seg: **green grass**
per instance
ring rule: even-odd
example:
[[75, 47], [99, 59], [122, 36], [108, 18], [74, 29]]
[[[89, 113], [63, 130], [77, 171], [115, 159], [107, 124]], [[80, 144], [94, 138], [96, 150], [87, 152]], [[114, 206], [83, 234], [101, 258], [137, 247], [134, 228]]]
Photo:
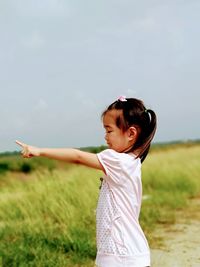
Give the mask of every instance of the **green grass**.
[[187, 208], [190, 203], [190, 199], [200, 195], [200, 166], [199, 162], [200, 154], [200, 145], [189, 147], [181, 147], [174, 149], [173, 148], [166, 151], [161, 150], [155, 153], [152, 153], [146, 160], [143, 167], [143, 194], [150, 196], [143, 203], [140, 219], [141, 219], [141, 223], [146, 232], [149, 237], [151, 243], [153, 244], [153, 235], [151, 235], [157, 223], [166, 224], [175, 223], [176, 219], [176, 211]]
[[[13, 172], [8, 171], [1, 174], [0, 179], [1, 184], [0, 193], [0, 255], [3, 267], [64, 267], [93, 266], [96, 252], [95, 239], [95, 212], [98, 196], [99, 179], [101, 172], [81, 166], [54, 163], [54, 169], [49, 168], [48, 162], [43, 161], [40, 168], [34, 169], [28, 174], [17, 171]], [[187, 209], [190, 199], [200, 194], [200, 166], [199, 162], [200, 154], [200, 145], [188, 147], [180, 147], [164, 150], [160, 149], [149, 155], [143, 166], [143, 193], [145, 197], [143, 201], [140, 222], [152, 247], [154, 243], [154, 229], [159, 224], [170, 224], [176, 222], [176, 210]], [[41, 159], [35, 162], [31, 159], [25, 162], [36, 165], [41, 163]], [[19, 158], [18, 165], [22, 162]], [[6, 157], [2, 159], [6, 163]]]
[[10, 179], [8, 187], [4, 186], [1, 191], [0, 202], [0, 222], [1, 230], [0, 234], [3, 241], [0, 246], [4, 265], [9, 266], [75, 266], [76, 263], [87, 262], [88, 258], [94, 259], [96, 251], [95, 246], [95, 210], [98, 192], [98, 180], [99, 174], [97, 171], [79, 166], [73, 167], [66, 172], [56, 171], [53, 173], [37, 173], [27, 176], [27, 182], [17, 181]]

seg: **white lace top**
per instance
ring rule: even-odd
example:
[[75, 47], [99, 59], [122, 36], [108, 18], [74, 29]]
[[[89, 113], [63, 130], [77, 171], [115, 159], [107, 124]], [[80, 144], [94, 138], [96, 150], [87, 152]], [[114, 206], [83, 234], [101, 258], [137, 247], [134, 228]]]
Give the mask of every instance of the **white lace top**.
[[135, 158], [134, 154], [119, 153], [111, 149], [107, 149], [97, 155], [99, 160], [104, 168], [106, 174], [103, 178], [97, 209], [96, 219], [97, 221], [97, 251], [96, 264], [100, 267], [141, 267], [150, 266], [150, 253], [148, 244], [138, 220], [140, 211], [142, 195], [141, 172], [141, 166], [140, 159]]

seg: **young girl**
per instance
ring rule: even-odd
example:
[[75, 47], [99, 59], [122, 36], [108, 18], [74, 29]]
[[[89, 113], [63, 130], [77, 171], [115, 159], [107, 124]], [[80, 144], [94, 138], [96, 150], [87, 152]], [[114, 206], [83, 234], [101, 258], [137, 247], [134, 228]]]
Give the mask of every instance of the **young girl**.
[[141, 171], [141, 165], [148, 153], [150, 145], [156, 130], [156, 115], [152, 110], [146, 109], [142, 101], [134, 98], [126, 98], [121, 96], [118, 100], [112, 103], [102, 114], [103, 125], [105, 129], [105, 139], [109, 148], [97, 154], [85, 152], [77, 149], [65, 148], [58, 149], [40, 148], [28, 145], [18, 141], [15, 142], [22, 147], [22, 154], [24, 158], [30, 158], [34, 156], [41, 156], [73, 163], [82, 164], [94, 168], [102, 170], [104, 174], [102, 181], [96, 216], [97, 244], [96, 266], [101, 267], [143, 267], [150, 266], [150, 251], [147, 241], [139, 223], [139, 215], [141, 206], [142, 194]]

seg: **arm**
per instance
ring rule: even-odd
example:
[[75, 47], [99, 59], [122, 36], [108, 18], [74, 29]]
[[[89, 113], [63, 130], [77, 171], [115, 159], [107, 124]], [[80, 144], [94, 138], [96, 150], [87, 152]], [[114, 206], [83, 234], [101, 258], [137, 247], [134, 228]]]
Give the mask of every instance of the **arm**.
[[79, 164], [80, 164], [97, 169], [103, 170], [103, 168], [98, 159], [97, 155], [92, 153], [82, 151], [77, 149], [69, 148], [40, 148], [28, 145], [18, 141], [15, 142], [22, 148], [22, 156], [25, 158], [37, 157], [40, 156], [58, 160], [63, 161]]

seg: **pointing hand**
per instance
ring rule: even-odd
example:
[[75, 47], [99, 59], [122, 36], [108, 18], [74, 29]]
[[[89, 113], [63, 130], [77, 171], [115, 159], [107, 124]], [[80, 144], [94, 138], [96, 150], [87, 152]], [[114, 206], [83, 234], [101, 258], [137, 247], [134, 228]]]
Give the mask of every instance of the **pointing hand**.
[[16, 144], [18, 144], [22, 149], [21, 153], [24, 158], [30, 158], [36, 156], [40, 156], [40, 149], [36, 147], [25, 144], [17, 140], [16, 139]]

